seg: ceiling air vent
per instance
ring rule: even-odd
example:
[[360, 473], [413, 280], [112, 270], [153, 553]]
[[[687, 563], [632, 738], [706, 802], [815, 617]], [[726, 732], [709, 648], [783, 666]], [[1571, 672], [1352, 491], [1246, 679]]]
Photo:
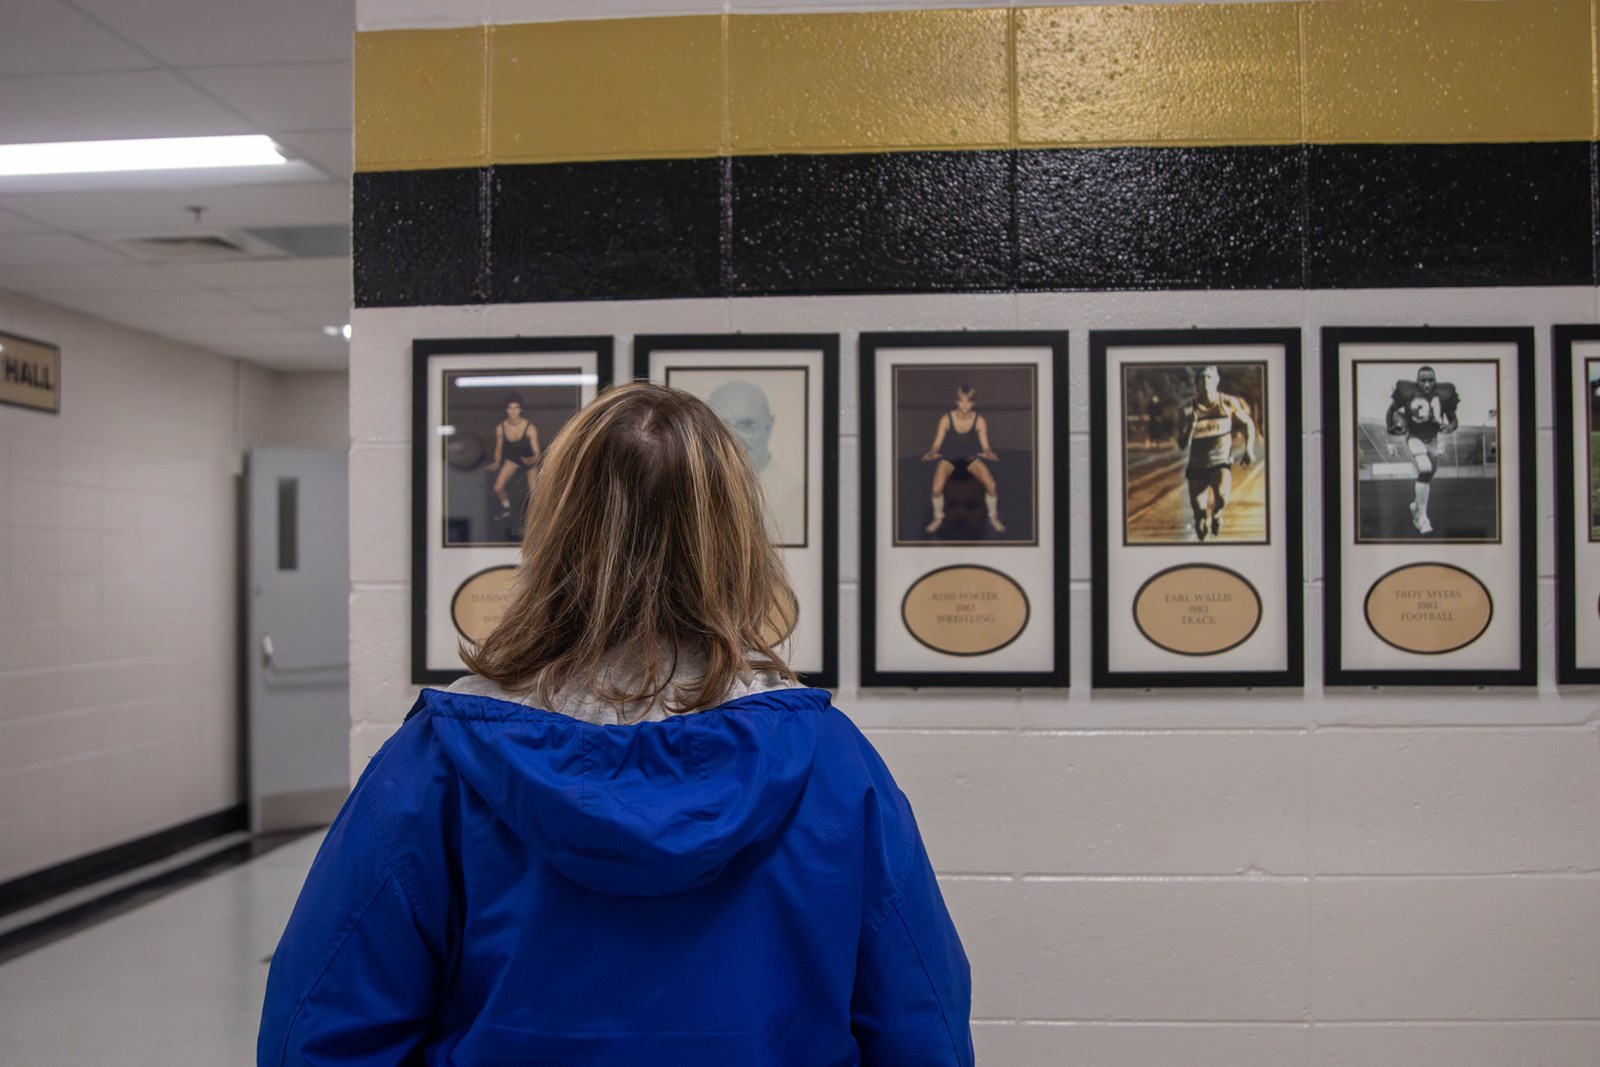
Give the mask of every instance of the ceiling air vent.
[[93, 239], [148, 263], [219, 262], [286, 258], [285, 252], [279, 248], [240, 230], [200, 229], [95, 235]]

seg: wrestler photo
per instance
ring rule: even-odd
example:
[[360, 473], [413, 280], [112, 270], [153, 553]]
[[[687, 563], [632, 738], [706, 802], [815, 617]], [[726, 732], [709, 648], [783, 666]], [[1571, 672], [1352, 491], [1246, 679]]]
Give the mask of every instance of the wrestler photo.
[[1590, 500], [1589, 519], [1591, 541], [1600, 541], [1600, 360], [1589, 360], [1586, 365], [1586, 376], [1588, 395], [1586, 418], [1588, 449], [1588, 480]]
[[444, 453], [444, 547], [518, 545], [532, 481], [544, 451], [559, 429], [582, 406], [578, 384], [540, 384], [541, 373], [507, 374], [503, 371], [450, 370], [444, 373], [444, 407], [440, 443]]
[[1035, 368], [1031, 365], [901, 365], [894, 368], [893, 388], [895, 512], [895, 543], [1035, 544]]

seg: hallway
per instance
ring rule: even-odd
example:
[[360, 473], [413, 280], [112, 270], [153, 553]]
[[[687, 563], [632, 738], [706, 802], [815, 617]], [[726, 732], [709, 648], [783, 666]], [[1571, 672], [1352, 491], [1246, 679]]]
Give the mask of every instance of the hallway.
[[9, 1067], [58, 1067], [69, 1064], [117, 1064], [126, 1067], [244, 1067], [255, 1062], [255, 1039], [270, 957], [322, 837], [315, 833], [0, 965], [0, 1062]]

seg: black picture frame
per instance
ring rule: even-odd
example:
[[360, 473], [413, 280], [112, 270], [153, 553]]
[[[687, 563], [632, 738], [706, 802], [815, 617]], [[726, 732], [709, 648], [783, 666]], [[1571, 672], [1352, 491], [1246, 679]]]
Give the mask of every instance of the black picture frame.
[[[1070, 532], [1069, 352], [1067, 331], [893, 331], [860, 333], [858, 345], [861, 450], [860, 499], [860, 685], [864, 688], [1066, 688], [1069, 684], [1070, 604], [1069, 552]], [[877, 555], [878, 435], [876, 369], [879, 352], [885, 349], [926, 348], [1007, 348], [1048, 348], [1052, 386], [1048, 394], [1038, 396], [1037, 404], [1051, 404], [1054, 430], [1053, 440], [1037, 447], [1050, 450], [1056, 475], [1051, 485], [1051, 513], [1055, 537], [1049, 550], [1054, 574], [1046, 596], [1028, 599], [1028, 611], [1035, 616], [1046, 607], [1053, 612], [1052, 664], [1045, 670], [1008, 672], [948, 670], [890, 670], [878, 668], [877, 597]], [[974, 566], [982, 566], [982, 556], [974, 558]]]
[[[1555, 502], [1557, 682], [1562, 685], [1600, 685], [1600, 667], [1579, 666], [1577, 641], [1578, 585], [1578, 515], [1574, 484], [1581, 465], [1588, 465], [1578, 454], [1579, 432], [1573, 414], [1574, 343], [1588, 341], [1600, 342], [1600, 324], [1555, 325], [1552, 330], [1552, 378], [1554, 385], [1555, 467]], [[1600, 426], [1586, 424], [1582, 428], [1583, 437], [1600, 430]]]
[[[1262, 328], [1099, 330], [1090, 332], [1090, 431], [1092, 606], [1094, 629], [1091, 658], [1091, 686], [1112, 689], [1296, 687], [1304, 686], [1304, 617], [1303, 454], [1304, 450], [1302, 333], [1298, 327]], [[1104, 401], [1108, 386], [1109, 349], [1117, 347], [1227, 347], [1246, 346], [1282, 346], [1284, 353], [1283, 426], [1272, 428], [1273, 449], [1268, 461], [1284, 464], [1284, 491], [1281, 501], [1268, 501], [1268, 509], [1283, 509], [1283, 613], [1287, 628], [1287, 662], [1283, 670], [1112, 671], [1107, 639], [1112, 609], [1108, 584], [1112, 548], [1107, 520], [1110, 515], [1110, 434], [1124, 432], [1122, 411], [1114, 416]], [[1268, 541], [1208, 545], [1206, 551], [1245, 552], [1262, 547]], [[1119, 515], [1125, 513], [1126, 503], [1117, 501]]]
[[[817, 420], [807, 414], [808, 432], [814, 428], [820, 433], [821, 457], [821, 578], [820, 601], [822, 648], [822, 666], [816, 670], [796, 672], [805, 686], [833, 689], [839, 686], [838, 602], [839, 598], [838, 558], [839, 390], [840, 341], [838, 334], [812, 333], [733, 333], [729, 334], [639, 334], [633, 339], [633, 370], [635, 379], [650, 379], [651, 357], [656, 354], [695, 351], [720, 352], [756, 352], [770, 355], [773, 364], [782, 364], [784, 352], [821, 352], [821, 402]], [[806, 544], [786, 546], [806, 550]], [[805, 595], [798, 589], [804, 611]]]
[[[1535, 407], [1535, 330], [1526, 326], [1325, 326], [1321, 331], [1324, 615], [1324, 684], [1328, 686], [1531, 686], [1537, 684], [1537, 479]], [[1519, 517], [1514, 560], [1520, 624], [1517, 639], [1517, 667], [1507, 669], [1369, 668], [1345, 667], [1342, 628], [1345, 610], [1363, 610], [1370, 590], [1346, 590], [1343, 548], [1345, 456], [1359, 445], [1348, 432], [1343, 411], [1343, 383], [1340, 368], [1340, 349], [1346, 344], [1424, 345], [1447, 344], [1496, 344], [1513, 346], [1516, 352], [1513, 374], [1517, 389], [1517, 484], [1514, 488]], [[1502, 505], [1497, 510], [1499, 544], [1504, 544], [1505, 522]], [[1506, 500], [1503, 476], [1497, 474], [1497, 500]], [[1463, 570], [1445, 557], [1440, 565]], [[1381, 547], [1387, 542], [1372, 540], [1365, 543]], [[1420, 364], [1428, 361], [1420, 356], [1411, 362]]]
[[[428, 663], [429, 624], [448, 612], [448, 604], [429, 604], [430, 524], [428, 520], [428, 452], [435, 439], [429, 406], [429, 391], [435, 358], [450, 356], [482, 356], [529, 355], [532, 371], [541, 357], [577, 352], [594, 356], [596, 371], [596, 393], [612, 382], [615, 341], [611, 336], [519, 336], [415, 339], [412, 344], [411, 627], [410, 665], [413, 684], [448, 684], [468, 673], [464, 667], [448, 668]], [[492, 550], [505, 554], [505, 565], [515, 565], [519, 549], [501, 546]]]

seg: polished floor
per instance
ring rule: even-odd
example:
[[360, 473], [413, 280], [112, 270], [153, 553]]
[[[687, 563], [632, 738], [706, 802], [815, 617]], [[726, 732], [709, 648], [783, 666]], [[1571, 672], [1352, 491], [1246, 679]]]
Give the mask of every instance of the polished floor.
[[322, 835], [305, 836], [253, 860], [173, 892], [0, 964], [0, 1065], [7, 1067], [228, 1067], [253, 1065], [255, 1038], [270, 956], [293, 906]]

